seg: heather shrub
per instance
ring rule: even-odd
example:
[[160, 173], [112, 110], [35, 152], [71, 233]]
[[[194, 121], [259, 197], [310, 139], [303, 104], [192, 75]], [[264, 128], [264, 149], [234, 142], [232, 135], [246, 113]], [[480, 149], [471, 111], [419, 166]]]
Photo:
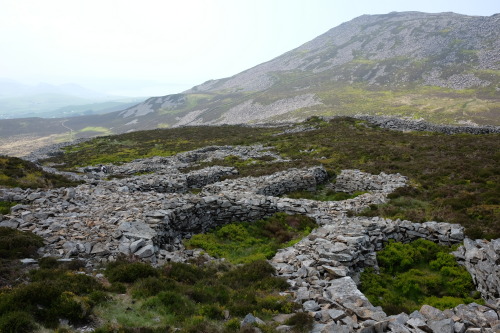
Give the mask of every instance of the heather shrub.
[[139, 279], [148, 277], [153, 276], [159, 276], [159, 271], [154, 268], [150, 265], [146, 263], [136, 262], [131, 263], [123, 261], [116, 261], [108, 265], [104, 273], [110, 282], [117, 282], [132, 283]]
[[16, 259], [34, 256], [39, 247], [43, 246], [43, 239], [40, 237], [29, 232], [23, 232], [12, 228], [4, 227], [0, 227], [0, 258], [9, 259]]
[[24, 333], [33, 332], [36, 327], [34, 320], [30, 314], [26, 312], [22, 311], [11, 311], [13, 312], [8, 312], [0, 316], [0, 332], [7, 333]]

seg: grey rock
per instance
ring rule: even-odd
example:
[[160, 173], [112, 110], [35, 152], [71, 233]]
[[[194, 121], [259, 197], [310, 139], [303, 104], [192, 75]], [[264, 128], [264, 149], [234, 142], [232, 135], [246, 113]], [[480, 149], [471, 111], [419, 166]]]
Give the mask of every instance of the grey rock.
[[7, 227], [15, 229], [17, 229], [20, 224], [19, 222], [12, 220], [5, 220], [0, 222], [0, 227]]
[[334, 309], [330, 309], [332, 310], [328, 310], [328, 313], [331, 318], [332, 319], [336, 321], [340, 319], [341, 319], [346, 316], [345, 312], [340, 310]]
[[276, 327], [276, 331], [278, 332], [282, 332], [286, 333], [289, 332], [293, 332], [293, 326], [285, 325], [280, 325]]
[[441, 320], [446, 319], [446, 318], [442, 311], [431, 306], [427, 305], [423, 305], [420, 310], [419, 312], [429, 321], [437, 321]]
[[20, 261], [23, 265], [27, 265], [36, 264], [39, 262], [37, 260], [30, 258], [23, 258], [25, 259], [20, 259]]
[[462, 322], [455, 322], [454, 325], [454, 332], [457, 333], [464, 333], [466, 330], [466, 325]]
[[311, 312], [317, 311], [321, 309], [321, 308], [317, 302], [312, 300], [310, 300], [303, 303], [303, 307], [304, 311]]
[[97, 243], [93, 245], [91, 252], [91, 254], [96, 255], [103, 255], [108, 254], [110, 253], [107, 244], [103, 243]]
[[157, 233], [150, 227], [146, 224], [137, 220], [136, 222], [122, 222], [119, 226], [118, 230], [128, 237], [151, 239], [156, 236]]
[[448, 333], [454, 333], [454, 321], [451, 319], [442, 319], [444, 320], [432, 321], [432, 320], [428, 322], [429, 327], [430, 327], [433, 332]]
[[261, 318], [256, 317], [251, 314], [247, 314], [241, 322], [241, 326], [251, 325], [250, 326], [257, 324], [258, 325], [263, 325], [266, 323], [260, 319]]
[[140, 248], [146, 245], [146, 241], [143, 239], [139, 239], [135, 241], [131, 243], [130, 242], [129, 248], [130, 252], [134, 253]]
[[150, 257], [155, 254], [155, 249], [153, 245], [146, 245], [138, 250], [133, 254], [137, 255], [140, 258], [146, 258]]

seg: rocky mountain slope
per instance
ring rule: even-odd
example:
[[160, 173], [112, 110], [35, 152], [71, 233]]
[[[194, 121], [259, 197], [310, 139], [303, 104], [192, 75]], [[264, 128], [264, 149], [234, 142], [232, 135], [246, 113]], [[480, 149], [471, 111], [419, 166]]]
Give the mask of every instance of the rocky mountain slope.
[[[417, 12], [394, 12], [383, 15], [364, 15], [332, 29], [307, 43], [276, 58], [228, 78], [208, 81], [182, 93], [152, 98], [125, 110], [104, 115], [44, 120], [35, 118], [0, 122], [0, 140], [13, 135], [34, 135], [40, 136], [57, 135], [52, 140], [67, 141], [75, 138], [148, 129], [205, 124], [267, 123], [299, 120], [314, 115], [386, 115], [419, 119], [444, 124], [500, 125], [500, 13], [489, 17], [468, 16], [451, 13], [429, 14]], [[16, 142], [23, 141], [22, 137], [17, 137]]]
[[172, 126], [195, 124], [224, 124], [249, 123], [299, 119], [312, 114], [332, 115], [359, 114], [387, 114], [399, 116], [421, 117], [435, 122], [456, 123], [467, 120], [483, 124], [498, 124], [500, 68], [500, 14], [489, 17], [471, 17], [452, 13], [432, 14], [407, 12], [382, 15], [362, 16], [334, 28], [313, 40], [279, 57], [231, 77], [206, 82], [181, 94], [150, 99], [119, 114], [126, 119], [137, 119], [151, 112], [162, 116], [162, 122]]

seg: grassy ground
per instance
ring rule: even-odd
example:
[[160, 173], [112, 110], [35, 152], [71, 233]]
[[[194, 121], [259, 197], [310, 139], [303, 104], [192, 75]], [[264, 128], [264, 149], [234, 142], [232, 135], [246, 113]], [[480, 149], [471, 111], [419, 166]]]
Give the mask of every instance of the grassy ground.
[[317, 130], [293, 134], [273, 135], [282, 132], [284, 128], [252, 128], [235, 126], [179, 128], [139, 132], [99, 138], [68, 148], [63, 157], [52, 158], [52, 162], [65, 163], [65, 168], [108, 162], [119, 163], [137, 158], [158, 155], [166, 156], [210, 145], [247, 145], [259, 143], [272, 147], [276, 152], [291, 161], [279, 163], [266, 161], [246, 163], [236, 158], [230, 158], [199, 166], [216, 165], [237, 166], [241, 176], [257, 176], [271, 173], [293, 167], [323, 165], [332, 176], [344, 169], [353, 168], [372, 173], [400, 173], [409, 177], [412, 186], [398, 190], [390, 197], [394, 200], [385, 205], [372, 207], [362, 214], [407, 219], [418, 223], [431, 220], [458, 223], [466, 227], [467, 234], [473, 238], [500, 238], [500, 135], [448, 135], [424, 132], [414, 132], [406, 133], [386, 130], [374, 127], [365, 122], [348, 118], [340, 118], [327, 123], [314, 118], [308, 122], [318, 126]]

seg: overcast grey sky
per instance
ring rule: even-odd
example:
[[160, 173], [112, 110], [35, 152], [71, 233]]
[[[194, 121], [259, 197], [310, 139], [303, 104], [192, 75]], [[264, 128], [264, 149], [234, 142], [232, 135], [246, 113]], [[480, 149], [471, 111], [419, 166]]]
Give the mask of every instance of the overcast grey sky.
[[208, 80], [230, 76], [280, 55], [314, 38], [332, 28], [363, 14], [384, 14], [392, 11], [455, 12], [460, 14], [489, 16], [500, 12], [500, 0], [424, 0], [412, 1], [388, 0], [214, 0], [0, 0], [0, 77], [15, 79], [27, 83], [46, 82], [56, 84], [71, 82], [93, 89], [110, 93], [149, 96], [180, 92]]

